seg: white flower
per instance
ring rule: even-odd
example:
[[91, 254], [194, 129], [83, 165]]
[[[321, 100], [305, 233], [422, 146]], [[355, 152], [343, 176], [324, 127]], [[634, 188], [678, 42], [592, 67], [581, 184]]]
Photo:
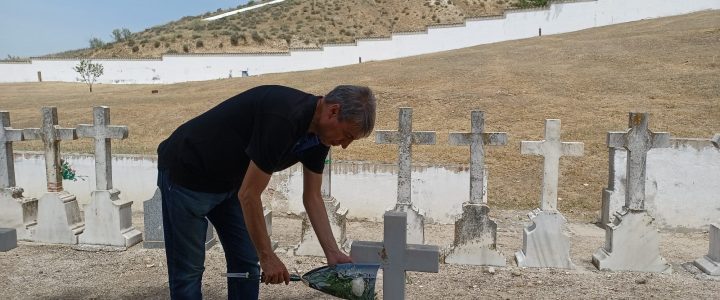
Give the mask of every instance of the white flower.
[[359, 277], [352, 280], [352, 293], [356, 296], [362, 296], [364, 292], [365, 288], [365, 282], [363, 278]]

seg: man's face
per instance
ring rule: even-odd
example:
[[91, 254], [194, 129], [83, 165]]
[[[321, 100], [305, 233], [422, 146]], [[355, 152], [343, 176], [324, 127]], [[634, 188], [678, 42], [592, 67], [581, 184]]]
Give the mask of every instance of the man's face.
[[344, 149], [348, 147], [350, 143], [359, 138], [360, 138], [360, 132], [356, 125], [349, 122], [342, 122], [338, 121], [339, 109], [339, 104], [329, 105], [327, 112], [323, 114], [318, 131], [318, 137], [323, 144], [329, 146], [340, 146]]

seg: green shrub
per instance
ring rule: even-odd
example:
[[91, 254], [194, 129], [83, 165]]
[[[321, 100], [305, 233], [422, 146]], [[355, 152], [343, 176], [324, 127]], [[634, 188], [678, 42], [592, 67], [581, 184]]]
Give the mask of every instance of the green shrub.
[[135, 53], [139, 51], [139, 47], [137, 45], [132, 47], [132, 52]]
[[189, 46], [187, 45], [183, 45], [183, 51], [186, 53], [190, 52], [189, 51]]
[[204, 44], [202, 40], [198, 40], [197, 42], [196, 40], [196, 48], [203, 48], [204, 46]]
[[259, 44], [263, 44], [265, 42], [265, 38], [260, 35], [257, 31], [253, 31], [251, 35], [252, 40]]

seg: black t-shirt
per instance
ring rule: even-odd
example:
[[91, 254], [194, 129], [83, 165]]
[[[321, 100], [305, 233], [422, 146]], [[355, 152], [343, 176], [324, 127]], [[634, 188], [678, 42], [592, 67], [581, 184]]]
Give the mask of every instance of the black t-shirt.
[[268, 174], [285, 169], [299, 162], [312, 171], [318, 173], [322, 173], [329, 147], [318, 142], [317, 138], [308, 132], [319, 97], [291, 88], [280, 86], [260, 86], [241, 93], [221, 103], [210, 110], [183, 124], [174, 131], [171, 136], [158, 146], [158, 168], [169, 172], [171, 180], [175, 183], [193, 190], [203, 192], [226, 192], [239, 188], [251, 160], [263, 171]]

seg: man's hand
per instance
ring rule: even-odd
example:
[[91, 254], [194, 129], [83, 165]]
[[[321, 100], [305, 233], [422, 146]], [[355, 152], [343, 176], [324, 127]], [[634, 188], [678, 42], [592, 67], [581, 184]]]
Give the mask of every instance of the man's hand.
[[290, 275], [286, 267], [282, 262], [277, 256], [277, 255], [273, 253], [266, 258], [260, 258], [260, 265], [263, 273], [263, 277], [262, 281], [267, 284], [278, 284], [284, 282], [287, 286], [290, 281]]
[[345, 254], [340, 251], [336, 251], [328, 253], [327, 258], [328, 265], [333, 266], [339, 264], [348, 263], [352, 263], [352, 259], [347, 255]]

